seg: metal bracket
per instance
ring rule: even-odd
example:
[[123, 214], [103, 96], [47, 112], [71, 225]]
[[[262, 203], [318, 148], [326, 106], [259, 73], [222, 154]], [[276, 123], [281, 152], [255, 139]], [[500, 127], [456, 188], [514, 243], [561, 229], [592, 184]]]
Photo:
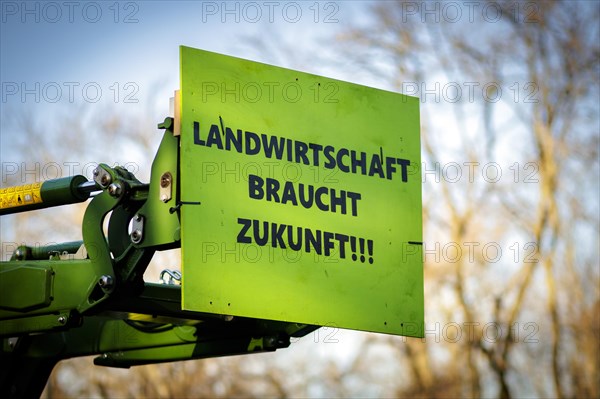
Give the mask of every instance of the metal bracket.
[[112, 182], [112, 177], [110, 173], [100, 165], [94, 169], [93, 173], [94, 181], [104, 189], [106, 189]]
[[143, 240], [144, 228], [144, 218], [141, 214], [136, 214], [132, 220], [132, 230], [130, 236], [131, 242], [135, 244], [139, 244]]

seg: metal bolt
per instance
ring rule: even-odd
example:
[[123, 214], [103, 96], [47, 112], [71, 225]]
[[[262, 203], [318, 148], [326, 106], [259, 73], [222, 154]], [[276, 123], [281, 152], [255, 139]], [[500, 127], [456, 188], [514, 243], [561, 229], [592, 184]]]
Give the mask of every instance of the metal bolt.
[[108, 190], [109, 194], [114, 197], [115, 197], [119, 196], [122, 192], [122, 186], [118, 183], [113, 183], [109, 185]]
[[169, 172], [165, 172], [161, 177], [160, 185], [162, 188], [166, 188], [167, 187], [171, 184], [171, 180], [172, 178], [170, 173]]
[[101, 183], [101, 185], [105, 186], [110, 183], [111, 179], [111, 176], [107, 173], [106, 173], [102, 175], [100, 183]]
[[98, 283], [101, 288], [106, 289], [110, 289], [113, 285], [114, 281], [111, 275], [104, 275], [99, 279]]
[[64, 325], [67, 321], [67, 318], [64, 316], [60, 316], [59, 315], [58, 320], [59, 323]]
[[134, 230], [131, 234], [131, 241], [136, 244], [140, 242], [142, 237], [142, 232], [139, 230]]
[[17, 248], [15, 251], [14, 255], [16, 260], [23, 260], [25, 257], [25, 250], [24, 252], [21, 248]]

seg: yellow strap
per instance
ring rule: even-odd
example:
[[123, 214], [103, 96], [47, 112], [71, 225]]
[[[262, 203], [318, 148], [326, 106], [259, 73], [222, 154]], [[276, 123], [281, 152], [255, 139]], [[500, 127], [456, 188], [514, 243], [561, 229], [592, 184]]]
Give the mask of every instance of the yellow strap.
[[41, 190], [42, 182], [29, 184], [26, 185], [6, 188], [0, 188], [0, 209], [10, 208], [35, 204], [42, 203]]

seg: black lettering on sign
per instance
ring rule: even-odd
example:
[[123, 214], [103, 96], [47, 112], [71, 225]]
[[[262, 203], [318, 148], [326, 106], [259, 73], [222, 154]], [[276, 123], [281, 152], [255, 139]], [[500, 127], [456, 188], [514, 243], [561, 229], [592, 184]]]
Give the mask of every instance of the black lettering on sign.
[[203, 140], [199, 121], [193, 121], [193, 130], [194, 144], [205, 147], [228, 151], [234, 151], [241, 154], [252, 155], [260, 154], [269, 159], [274, 158], [281, 160], [285, 157], [286, 161], [312, 166], [318, 166], [322, 164], [325, 169], [337, 169], [345, 173], [359, 174], [383, 179], [392, 180], [395, 175], [400, 174], [402, 182], [408, 182], [408, 168], [410, 164], [410, 160], [394, 157], [384, 156], [382, 147], [379, 153], [358, 152], [347, 148], [336, 148], [331, 145], [316, 143], [305, 142], [277, 136], [264, 134], [212, 124], [208, 128], [207, 138]]
[[366, 238], [351, 236], [345, 234], [291, 225], [253, 219], [237, 218], [238, 223], [241, 227], [237, 237], [237, 242], [248, 244], [253, 242], [261, 246], [269, 245], [275, 248], [289, 249], [299, 252], [303, 251], [309, 253], [314, 252], [319, 255], [331, 256], [337, 246], [340, 258], [345, 259], [348, 253], [346, 245], [350, 241], [351, 260], [374, 264], [374, 241]]
[[238, 224], [242, 224], [242, 228], [238, 234], [237, 238], [237, 242], [240, 243], [251, 243], [252, 241], [251, 237], [250, 237], [246, 235], [252, 224], [252, 221], [247, 219], [238, 218]]
[[340, 213], [345, 215], [350, 211], [351, 216], [358, 217], [358, 203], [362, 198], [360, 193], [343, 190], [338, 190], [323, 186], [319, 187], [315, 187], [309, 184], [297, 183], [290, 181], [285, 181], [283, 185], [277, 180], [272, 178], [264, 178], [249, 173], [248, 178], [248, 193], [250, 198], [257, 200], [264, 200], [284, 204], [290, 204], [294, 206], [300, 205], [307, 209], [309, 209], [315, 206], [320, 210], [326, 212]]

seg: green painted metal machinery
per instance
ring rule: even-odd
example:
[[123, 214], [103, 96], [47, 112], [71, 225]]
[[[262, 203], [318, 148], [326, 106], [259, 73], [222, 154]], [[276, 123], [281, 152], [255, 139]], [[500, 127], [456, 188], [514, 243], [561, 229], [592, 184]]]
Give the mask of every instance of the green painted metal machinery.
[[[178, 186], [179, 164], [179, 137], [173, 134], [173, 118], [168, 118], [159, 126], [166, 130], [153, 164], [150, 184], [143, 184], [124, 168], [99, 164], [94, 173], [94, 181], [89, 182], [81, 175], [2, 191], [0, 215], [80, 202], [94, 193], [83, 218], [82, 241], [39, 247], [19, 246], [8, 262], [0, 262], [0, 337], [2, 341], [0, 356], [0, 393], [3, 398], [35, 397], [40, 394], [54, 365], [61, 360], [77, 356], [98, 355], [94, 362], [98, 365], [120, 367], [181, 360], [271, 351], [289, 346], [291, 337], [300, 337], [314, 330], [317, 326], [185, 311], [181, 307], [181, 286], [176, 284], [152, 284], [144, 282], [143, 275], [155, 251], [180, 247], [179, 221], [181, 205]], [[108, 213], [111, 212], [106, 237], [102, 227]]]

